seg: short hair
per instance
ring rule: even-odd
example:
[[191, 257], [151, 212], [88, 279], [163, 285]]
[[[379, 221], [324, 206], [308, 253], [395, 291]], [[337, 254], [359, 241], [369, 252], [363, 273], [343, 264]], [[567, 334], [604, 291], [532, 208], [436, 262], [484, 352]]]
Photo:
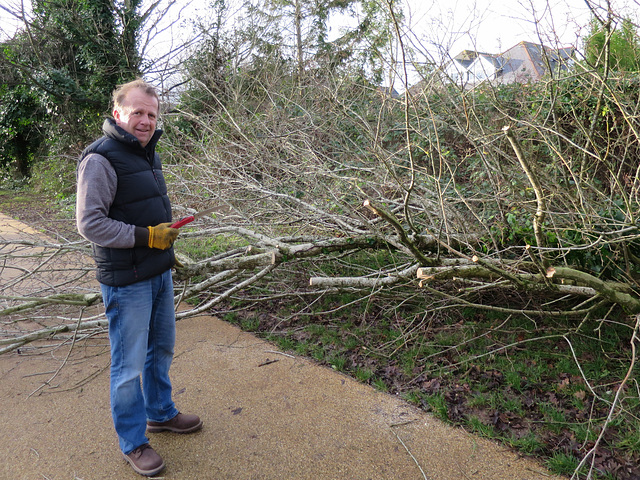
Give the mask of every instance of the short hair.
[[117, 109], [123, 106], [126, 96], [131, 90], [140, 89], [144, 91], [147, 95], [153, 96], [157, 100], [159, 105], [160, 101], [158, 93], [155, 87], [142, 79], [139, 78], [130, 82], [117, 86], [113, 93], [112, 98], [114, 109]]

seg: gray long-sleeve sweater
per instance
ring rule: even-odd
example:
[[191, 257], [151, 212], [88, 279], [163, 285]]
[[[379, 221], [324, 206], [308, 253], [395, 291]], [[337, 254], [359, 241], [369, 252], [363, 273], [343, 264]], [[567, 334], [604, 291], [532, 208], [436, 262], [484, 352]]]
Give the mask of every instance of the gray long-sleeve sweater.
[[116, 193], [117, 185], [117, 176], [115, 170], [106, 158], [98, 154], [90, 154], [78, 166], [77, 177], [76, 219], [77, 229], [84, 238], [103, 247], [120, 248], [131, 248], [135, 245], [144, 244], [144, 236], [149, 236], [146, 229], [111, 219], [108, 214]]

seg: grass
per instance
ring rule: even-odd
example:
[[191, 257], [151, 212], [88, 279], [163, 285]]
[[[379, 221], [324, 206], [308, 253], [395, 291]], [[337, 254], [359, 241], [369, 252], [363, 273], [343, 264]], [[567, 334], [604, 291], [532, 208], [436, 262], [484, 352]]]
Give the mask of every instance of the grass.
[[389, 388], [386, 382], [381, 378], [376, 378], [370, 383], [378, 390], [384, 392], [388, 392]]
[[445, 421], [449, 420], [448, 405], [446, 400], [443, 394], [439, 393], [437, 394], [429, 395], [424, 398], [424, 401], [434, 415], [436, 417], [440, 419]]
[[548, 468], [552, 471], [558, 474], [571, 476], [576, 470], [578, 468], [579, 462], [574, 456], [559, 452], [552, 455], [546, 462]]
[[[500, 441], [524, 454], [542, 457], [551, 471], [560, 474], [572, 474], [588, 445], [596, 439], [612, 398], [612, 386], [622, 379], [631, 359], [627, 350], [631, 329], [620, 322], [607, 323], [607, 331], [595, 336], [591, 333], [604, 325], [596, 321], [585, 321], [577, 328], [571, 319], [555, 319], [552, 324], [539, 323], [537, 328], [530, 319], [509, 318], [496, 314], [466, 311], [432, 319], [416, 330], [416, 318], [409, 308], [402, 316], [390, 315], [385, 306], [370, 302], [364, 310], [361, 306], [344, 308], [336, 315], [333, 310], [337, 304], [352, 302], [352, 296], [342, 293], [333, 297], [327, 296], [315, 305], [316, 312], [333, 311], [330, 315], [304, 316], [272, 333], [276, 321], [262, 323], [256, 331], [269, 332], [281, 348], [310, 357], [377, 389], [398, 395], [446, 422], [463, 426], [479, 435]], [[619, 426], [613, 425], [607, 438], [607, 449], [640, 459], [640, 421], [636, 416], [640, 402], [635, 386], [625, 398]], [[301, 307], [288, 303], [287, 314]], [[608, 474], [602, 470], [593, 478], [604, 479]]]
[[338, 371], [343, 372], [345, 371], [348, 364], [348, 359], [345, 355], [337, 354], [328, 359], [328, 363], [330, 364], [332, 368]]
[[[183, 254], [195, 261], [206, 259], [233, 249], [246, 247], [250, 244], [243, 238], [231, 235], [218, 235], [210, 237], [178, 237], [180, 242], [176, 244], [178, 249], [178, 253]], [[185, 232], [189, 231], [188, 226], [181, 229]]]
[[495, 438], [495, 434], [493, 428], [475, 416], [470, 416], [468, 420], [468, 426], [470, 427], [471, 431], [477, 434], [486, 438]]
[[621, 438], [617, 444], [616, 447], [636, 454], [640, 454], [640, 430], [634, 429], [624, 432], [621, 436]]
[[512, 438], [512, 440], [508, 442], [509, 445], [521, 452], [528, 455], [534, 455], [541, 451], [543, 451], [545, 447], [544, 442], [533, 432], [528, 432], [527, 434], [521, 437], [517, 438]]
[[374, 377], [374, 372], [370, 369], [358, 367], [356, 367], [353, 373], [354, 373], [355, 378], [361, 382], [366, 383], [373, 377]]

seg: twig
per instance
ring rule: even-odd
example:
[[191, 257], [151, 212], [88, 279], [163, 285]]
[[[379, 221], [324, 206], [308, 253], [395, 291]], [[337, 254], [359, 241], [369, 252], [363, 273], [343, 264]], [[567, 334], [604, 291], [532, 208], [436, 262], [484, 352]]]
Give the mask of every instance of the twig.
[[237, 291], [241, 290], [247, 286], [252, 284], [268, 274], [278, 266], [274, 264], [271, 264], [250, 278], [237, 284], [222, 294], [201, 306], [188, 311], [180, 312], [176, 315], [178, 319], [198, 314], [207, 310], [217, 303], [222, 301]]
[[267, 353], [271, 353], [281, 355], [294, 359], [297, 358], [293, 355], [292, 355], [278, 351], [268, 350], [264, 352]]
[[630, 343], [631, 347], [631, 361], [629, 367], [625, 376], [618, 387], [607, 417], [605, 421], [598, 437], [594, 443], [593, 447], [587, 452], [572, 475], [571, 479], [578, 478], [580, 471], [591, 456], [591, 465], [587, 476], [587, 480], [591, 479], [592, 477], [596, 459], [595, 454], [607, 431], [607, 427], [613, 419], [616, 408], [620, 400], [621, 393], [624, 391], [624, 388], [631, 376], [635, 367], [636, 359], [636, 342], [640, 340], [638, 334], [640, 330], [640, 315], [636, 315], [636, 322]]
[[413, 460], [416, 465], [420, 471], [424, 479], [425, 480], [429, 480], [424, 471], [415, 457], [403, 441], [395, 431], [390, 427], [392, 432], [396, 437], [402, 445]]
[[526, 467], [526, 470], [530, 471], [536, 474], [541, 475], [545, 477], [551, 477], [551, 475], [545, 472], [539, 470], [533, 469], [529, 467]]
[[411, 420], [409, 420], [402, 422], [391, 424], [390, 427], [395, 427], [408, 425], [413, 423], [417, 420], [413, 419]]
[[267, 359], [266, 361], [259, 364], [258, 363], [258, 367], [266, 366], [277, 362], [280, 360], [276, 359], [271, 360]]
[[23, 375], [22, 379], [23, 378], [27, 378], [35, 376], [46, 375], [50, 374], [55, 373], [55, 369], [51, 371], [44, 372], [40, 372], [29, 374]]
[[78, 331], [80, 327], [84, 311], [84, 307], [80, 313], [73, 336], [72, 341], [66, 356], [64, 360], [58, 368], [50, 378], [39, 387], [35, 390], [29, 394], [27, 398], [29, 398], [50, 383], [59, 373], [65, 365], [66, 365], [75, 345], [76, 340]]

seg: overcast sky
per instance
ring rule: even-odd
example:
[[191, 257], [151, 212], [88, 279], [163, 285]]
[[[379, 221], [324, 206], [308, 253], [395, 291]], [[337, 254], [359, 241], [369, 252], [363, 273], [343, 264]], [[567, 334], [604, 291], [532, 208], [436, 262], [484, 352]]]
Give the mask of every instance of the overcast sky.
[[[582, 49], [584, 37], [588, 32], [591, 15], [585, 0], [402, 0], [405, 5], [405, 18], [410, 33], [407, 41], [413, 48], [422, 53], [419, 61], [434, 61], [438, 63], [448, 56], [454, 56], [463, 50], [470, 49], [488, 53], [501, 53], [521, 41], [529, 41], [555, 47], [573, 46]], [[611, 0], [615, 12], [630, 18], [638, 24], [640, 12], [640, 0]], [[338, 36], [340, 31], [340, 24], [348, 20], [335, 19], [331, 22], [332, 34]], [[606, 8], [607, 0], [588, 0], [593, 7]], [[0, 9], [0, 29], [6, 29], [11, 26], [4, 21], [4, 12]], [[21, 0], [0, 0], [0, 5], [15, 5]], [[241, 0], [227, 0], [227, 5], [241, 5]], [[201, 0], [191, 0], [195, 7], [204, 5]], [[182, 29], [173, 29], [174, 36]], [[190, 0], [178, 0], [179, 5]]]
[[[451, 49], [454, 55], [463, 49], [472, 49], [489, 53], [499, 53], [524, 40], [540, 43], [536, 28], [540, 31], [543, 44], [582, 47], [582, 37], [587, 34], [591, 14], [584, 0], [406, 0], [408, 4], [408, 17], [412, 32], [419, 38], [433, 41]], [[640, 4], [639, 0], [611, 0], [614, 11], [637, 19]], [[590, 0], [591, 5], [606, 9], [607, 0]]]
[[[585, 35], [590, 16], [585, 0], [402, 0], [405, 5], [405, 15], [410, 28], [416, 40], [437, 45], [454, 50], [473, 49], [490, 53], [500, 53], [522, 40], [539, 42], [536, 31], [536, 24], [543, 34], [543, 41], [556, 37], [561, 45], [581, 47], [579, 37]], [[637, 21], [640, 10], [640, 0], [611, 0], [615, 12], [621, 12]], [[10, 31], [15, 22], [8, 19], [0, 8], [0, 29]], [[19, 0], [0, 0], [0, 5], [9, 6], [19, 5]], [[606, 6], [608, 0], [588, 0], [593, 5]], [[240, 0], [228, 0], [226, 4], [240, 4]], [[199, 6], [203, 4], [201, 0], [191, 0], [193, 4]], [[190, 0], [178, 0], [178, 4], [190, 2]]]

